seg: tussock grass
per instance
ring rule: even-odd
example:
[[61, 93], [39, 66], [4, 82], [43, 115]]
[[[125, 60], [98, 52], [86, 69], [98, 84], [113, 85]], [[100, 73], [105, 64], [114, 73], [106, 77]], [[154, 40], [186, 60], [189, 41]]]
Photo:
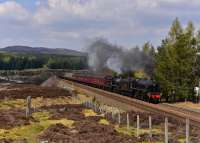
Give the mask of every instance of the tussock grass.
[[23, 109], [24, 109], [26, 105], [26, 101], [23, 99], [12, 99], [10, 100], [1, 100], [0, 103], [0, 109], [7, 110], [14, 108]]
[[105, 119], [99, 119], [101, 120], [97, 123], [105, 125], [110, 125], [109, 121]]
[[[48, 106], [62, 104], [69, 104], [71, 100], [69, 97], [65, 97], [51, 98], [45, 98], [40, 97], [36, 98], [32, 98], [32, 107], [34, 108], [38, 108], [44, 106]], [[21, 109], [25, 109], [26, 105], [26, 100], [24, 99], [11, 99], [7, 100], [0, 100], [0, 109], [11, 109], [16, 108]]]
[[[131, 127], [130, 126], [127, 130], [127, 126], [125, 126], [119, 127], [118, 125], [116, 126], [115, 127], [116, 131], [118, 131], [120, 133], [132, 136], [136, 136], [137, 132], [137, 128]], [[147, 133], [148, 134], [149, 133], [149, 129], [139, 129], [139, 135], [146, 134]], [[152, 134], [160, 134], [162, 132], [161, 129], [157, 129], [155, 128], [153, 129], [152, 130]]]
[[149, 141], [145, 141], [143, 142], [137, 142], [140, 143], [162, 143], [164, 142], [160, 142], [158, 141], [159, 142], [154, 141], [156, 142]]
[[186, 139], [184, 138], [180, 138], [178, 141], [181, 143], [185, 143]]
[[85, 117], [96, 116], [98, 114], [93, 111], [94, 110], [89, 109], [85, 109], [81, 112], [83, 113]]
[[60, 120], [48, 120], [48, 119], [50, 115], [48, 112], [37, 112], [39, 113], [34, 113], [33, 116], [39, 122], [32, 122], [30, 125], [18, 127], [13, 128], [9, 130], [4, 129], [0, 129], [0, 139], [4, 138], [13, 139], [27, 139], [28, 143], [35, 143], [38, 135], [44, 130], [48, 128], [50, 126], [54, 124], [60, 123], [68, 127], [72, 127], [72, 126], [74, 122], [73, 120], [62, 119]]
[[51, 98], [45, 98], [40, 97], [32, 99], [32, 106], [38, 108], [44, 106], [58, 105], [58, 104], [60, 105], [65, 104], [69, 104], [70, 99], [69, 97], [65, 97]]
[[190, 102], [181, 102], [179, 103], [173, 104], [180, 107], [184, 107], [189, 108], [196, 109], [200, 110], [200, 103], [198, 104]]

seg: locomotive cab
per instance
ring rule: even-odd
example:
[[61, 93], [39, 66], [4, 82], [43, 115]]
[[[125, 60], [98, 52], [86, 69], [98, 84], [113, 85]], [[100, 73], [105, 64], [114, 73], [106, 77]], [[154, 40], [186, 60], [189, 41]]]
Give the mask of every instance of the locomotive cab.
[[119, 77], [115, 77], [112, 82], [112, 87], [115, 92], [125, 95], [127, 95], [127, 96], [131, 95], [132, 91], [131, 93], [132, 79], [130, 78], [125, 78]]

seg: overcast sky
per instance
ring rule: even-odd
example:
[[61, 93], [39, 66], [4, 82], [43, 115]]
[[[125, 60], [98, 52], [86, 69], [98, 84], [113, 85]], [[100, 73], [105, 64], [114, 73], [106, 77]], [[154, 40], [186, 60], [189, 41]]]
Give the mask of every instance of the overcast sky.
[[81, 50], [90, 40], [96, 37], [104, 37], [113, 43], [121, 45], [128, 48], [136, 45], [140, 45], [147, 41], [149, 41], [155, 45], [159, 45], [162, 38], [166, 36], [172, 21], [178, 16], [183, 25], [187, 25], [187, 21], [192, 20], [197, 28], [200, 24], [200, 0], [0, 0], [0, 47], [11, 45], [43, 46], [53, 48], [65, 48], [77, 50]]

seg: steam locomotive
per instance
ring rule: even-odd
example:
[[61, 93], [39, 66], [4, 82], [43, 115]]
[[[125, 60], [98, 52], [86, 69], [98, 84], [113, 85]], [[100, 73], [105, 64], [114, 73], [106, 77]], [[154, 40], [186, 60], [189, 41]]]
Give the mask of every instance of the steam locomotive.
[[81, 84], [85, 84], [89, 86], [93, 86], [94, 87], [99, 88], [113, 92], [117, 93], [134, 98], [153, 103], [159, 103], [161, 98], [161, 94], [159, 85], [152, 80], [142, 79], [127, 78], [108, 76], [101, 75], [83, 74], [72, 74], [71, 77], [67, 77], [65, 76], [66, 79], [81, 83]]

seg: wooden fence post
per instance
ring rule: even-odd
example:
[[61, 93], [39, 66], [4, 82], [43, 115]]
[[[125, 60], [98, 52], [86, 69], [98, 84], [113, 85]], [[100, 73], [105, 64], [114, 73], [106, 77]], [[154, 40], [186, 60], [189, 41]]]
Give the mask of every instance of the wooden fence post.
[[118, 123], [120, 126], [121, 122], [121, 115], [119, 111], [118, 116]]
[[99, 112], [102, 113], [102, 109], [103, 108], [99, 107]]
[[114, 111], [112, 114], [113, 121], [115, 122], [116, 120], [115, 119], [115, 115], [116, 115]]
[[135, 136], [139, 137], [140, 122], [139, 115], [137, 115], [137, 135]]
[[92, 108], [92, 104], [90, 100], [89, 104], [89, 108], [93, 109]]
[[129, 129], [129, 114], [127, 112], [127, 129]]
[[31, 96], [28, 96], [27, 99], [26, 112], [26, 118], [30, 117], [31, 115]]
[[109, 116], [108, 118], [109, 114], [107, 111], [105, 114], [106, 119], [109, 120]]
[[190, 123], [189, 119], [186, 119], [186, 143], [189, 143], [189, 134], [190, 126], [189, 123], [190, 125], [189, 121]]
[[152, 137], [152, 118], [153, 117], [149, 116], [149, 135], [151, 139]]
[[168, 143], [168, 119], [169, 118], [165, 117], [165, 143]]
[[114, 118], [114, 114], [112, 109], [111, 113], [113, 122], [115, 119]]
[[97, 108], [95, 102], [94, 104], [94, 110], [93, 108], [94, 112], [97, 112]]

